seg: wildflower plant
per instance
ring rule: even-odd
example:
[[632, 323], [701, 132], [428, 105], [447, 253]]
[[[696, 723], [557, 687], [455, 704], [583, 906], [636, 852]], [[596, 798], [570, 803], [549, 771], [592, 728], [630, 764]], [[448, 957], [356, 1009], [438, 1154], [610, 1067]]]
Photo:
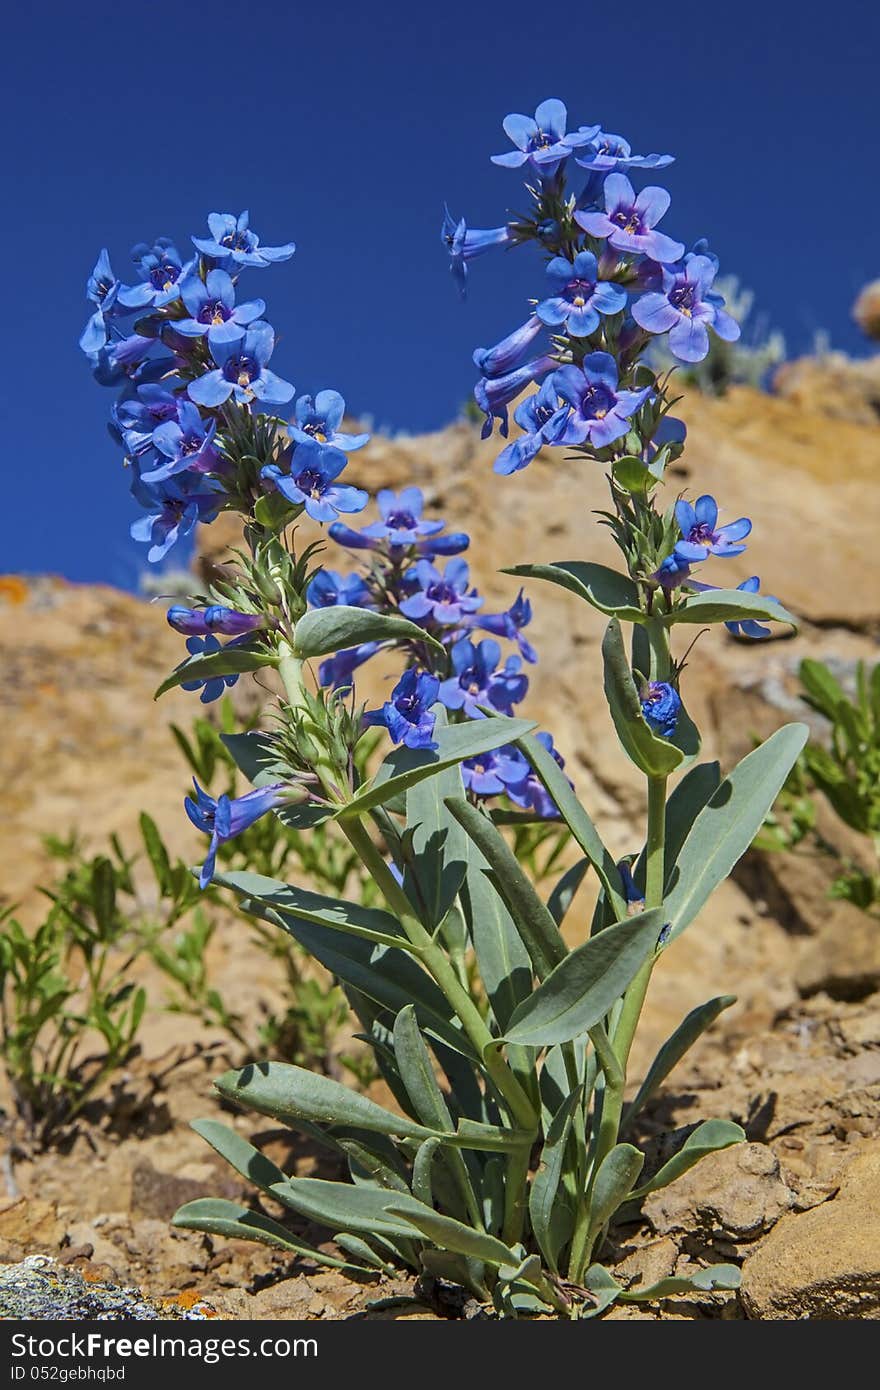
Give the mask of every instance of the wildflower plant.
[[[521, 583], [548, 582], [574, 593], [606, 617], [603, 686], [618, 739], [647, 782], [645, 842], [618, 864], [579, 800], [550, 738], [525, 717], [531, 602], [522, 591], [504, 613], [488, 613], [468, 570], [468, 538], [427, 515], [418, 489], [378, 493], [379, 520], [361, 524], [368, 493], [344, 481], [347, 462], [368, 440], [346, 425], [343, 400], [327, 389], [300, 397], [274, 370], [274, 334], [238, 281], [293, 252], [293, 246], [264, 251], [243, 217], [214, 213], [192, 259], [136, 249], [139, 272], [155, 293], [118, 286], [104, 252], [88, 285], [96, 308], [83, 339], [99, 381], [122, 387], [113, 417], [145, 516], [133, 529], [158, 560], [181, 534], [227, 509], [243, 516], [243, 545], [210, 590], [168, 612], [182, 636], [202, 640], [159, 688], [197, 688], [207, 700], [245, 672], [276, 673], [283, 694], [261, 729], [223, 739], [253, 790], [233, 797], [196, 788], [186, 810], [210, 846], [198, 877], [234, 891], [243, 909], [298, 942], [339, 979], [394, 1102], [386, 1107], [330, 1078], [287, 1063], [252, 1063], [216, 1082], [222, 1098], [282, 1121], [323, 1144], [349, 1172], [345, 1181], [290, 1177], [229, 1127], [202, 1120], [196, 1130], [269, 1198], [326, 1230], [340, 1254], [317, 1251], [264, 1211], [210, 1198], [187, 1204], [174, 1218], [179, 1226], [266, 1242], [332, 1264], [384, 1272], [397, 1267], [458, 1283], [506, 1317], [542, 1311], [589, 1318], [620, 1302], [736, 1286], [738, 1270], [718, 1265], [635, 1289], [618, 1282], [600, 1260], [610, 1224], [709, 1154], [745, 1137], [730, 1120], [706, 1120], [657, 1168], [635, 1142], [639, 1112], [691, 1044], [733, 1000], [721, 994], [689, 1013], [632, 1092], [628, 1059], [653, 971], [751, 842], [805, 741], [803, 726], [784, 727], [723, 778], [716, 762], [699, 762], [700, 736], [687, 712], [678, 631], [730, 623], [749, 636], [792, 618], [753, 584], [718, 588], [701, 577], [741, 550], [751, 522], [724, 519], [714, 498], [657, 500], [685, 439], [668, 388], [644, 360], [651, 339], [668, 333], [670, 351], [693, 363], [714, 333], [730, 341], [739, 331], [713, 287], [716, 262], [703, 242], [689, 250], [665, 231], [669, 194], [642, 180], [671, 161], [668, 155], [634, 155], [626, 140], [592, 125], [570, 131], [561, 101], [503, 122], [514, 148], [494, 160], [526, 177], [524, 210], [501, 227], [477, 232], [447, 213], [442, 233], [460, 289], [474, 257], [531, 243], [542, 256], [526, 321], [495, 346], [474, 353], [485, 432], [509, 437], [509, 408], [523, 433], [505, 444], [495, 467], [502, 475], [526, 469], [539, 451], [607, 473], [611, 503], [602, 516], [623, 556], [619, 571], [586, 559], [510, 567]], [[374, 905], [226, 866], [226, 847], [269, 814], [303, 834], [335, 823], [376, 887]], [[526, 870], [535, 852], [516, 832], [548, 821], [566, 829], [579, 855], [544, 898]], [[300, 545], [295, 527], [305, 513], [361, 562], [357, 572], [319, 565], [319, 545]], [[399, 659], [400, 677], [374, 709], [355, 698], [359, 669], [380, 655]], [[370, 776], [357, 750], [379, 728], [393, 745]]]

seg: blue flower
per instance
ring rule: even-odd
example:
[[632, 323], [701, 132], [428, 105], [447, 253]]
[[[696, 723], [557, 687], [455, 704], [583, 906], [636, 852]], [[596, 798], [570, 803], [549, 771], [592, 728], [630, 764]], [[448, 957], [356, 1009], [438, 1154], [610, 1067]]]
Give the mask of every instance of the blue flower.
[[261, 246], [259, 237], [249, 227], [249, 214], [245, 210], [237, 218], [231, 214], [211, 213], [208, 218], [210, 237], [206, 239], [192, 238], [193, 243], [200, 253], [222, 266], [265, 268], [272, 263], [284, 261], [292, 257], [296, 250], [295, 243], [288, 243], [280, 247]]
[[556, 442], [567, 444], [582, 444], [587, 442], [595, 448], [604, 448], [628, 432], [630, 418], [643, 404], [650, 394], [650, 388], [633, 391], [618, 389], [618, 367], [613, 357], [604, 351], [586, 355], [581, 368], [570, 364], [554, 372], [553, 383], [560, 396], [570, 405], [571, 411]]
[[99, 384], [112, 387], [127, 383], [137, 383], [156, 379], [165, 375], [174, 364], [174, 359], [166, 355], [158, 358], [150, 356], [157, 344], [154, 338], [135, 333], [110, 341], [90, 358], [94, 377]]
[[320, 569], [310, 582], [306, 591], [307, 602], [313, 607], [320, 608], [339, 605], [359, 607], [369, 607], [372, 601], [370, 591], [360, 575], [352, 574], [344, 576], [333, 570]]
[[502, 123], [505, 132], [516, 147], [514, 151], [491, 157], [493, 163], [501, 167], [519, 168], [528, 162], [540, 177], [550, 178], [578, 144], [585, 144], [599, 132], [600, 126], [582, 128], [578, 133], [566, 136], [567, 113], [565, 105], [559, 99], [547, 99], [539, 105], [533, 118], [516, 113], [508, 115]]
[[658, 187], [647, 187], [636, 196], [632, 184], [624, 174], [612, 173], [604, 181], [605, 211], [575, 211], [574, 220], [592, 236], [608, 240], [613, 249], [635, 255], [645, 255], [660, 263], [676, 262], [684, 255], [685, 246], [654, 230], [670, 205], [670, 197], [667, 191]]
[[640, 326], [650, 333], [669, 332], [669, 346], [674, 355], [684, 362], [701, 362], [709, 352], [708, 326], [712, 326], [719, 337], [727, 341], [736, 341], [740, 335], [740, 326], [723, 308], [724, 298], [710, 291], [718, 268], [708, 256], [689, 254], [683, 264], [663, 269], [663, 292], [648, 293], [636, 302], [632, 309], [633, 317]]
[[432, 536], [443, 530], [446, 523], [442, 520], [429, 521], [422, 518], [424, 503], [423, 494], [418, 487], [407, 487], [398, 495], [391, 489], [381, 489], [377, 495], [377, 502], [382, 519], [363, 528], [361, 534], [371, 539], [387, 541], [390, 545], [399, 547], [415, 545], [426, 536]]
[[512, 715], [514, 705], [524, 698], [528, 688], [528, 678], [520, 671], [521, 663], [518, 657], [510, 657], [502, 668], [498, 669], [501, 653], [498, 643], [490, 637], [475, 644], [468, 637], [463, 637], [453, 645], [450, 656], [454, 674], [440, 684], [439, 699], [450, 710], [461, 710], [470, 718], [485, 717], [481, 706], [489, 704], [503, 714]]
[[224, 270], [215, 268], [209, 271], [204, 282], [198, 275], [191, 275], [181, 284], [180, 295], [189, 317], [173, 322], [174, 331], [186, 337], [207, 336], [210, 343], [230, 337], [238, 337], [237, 329], [242, 329], [261, 318], [265, 310], [265, 302], [259, 299], [236, 306], [234, 282]]
[[[522, 780], [508, 785], [506, 791], [511, 801], [525, 809], [530, 809], [543, 819], [559, 818], [558, 808], [538, 776], [526, 761]], [[564, 770], [564, 760], [555, 748], [552, 736], [546, 732], [539, 732], [536, 737], [560, 768]]]
[[630, 860], [622, 859], [617, 865], [618, 872], [620, 877], [626, 902], [632, 908], [643, 907], [645, 899], [645, 893], [635, 882], [632, 872]]
[[593, 333], [599, 325], [599, 314], [614, 314], [625, 308], [627, 300], [626, 290], [610, 280], [599, 280], [597, 258], [589, 251], [580, 251], [572, 262], [562, 257], [554, 257], [547, 266], [547, 274], [552, 286], [552, 295], [539, 304], [536, 311], [538, 318], [546, 325], [553, 328], [563, 327], [573, 337], [586, 337]]
[[204, 473], [214, 471], [218, 465], [219, 456], [213, 442], [216, 426], [216, 420], [203, 421], [197, 407], [189, 401], [181, 400], [178, 405], [176, 420], [169, 419], [157, 425], [152, 435], [152, 444], [162, 458], [157, 466], [148, 470], [141, 469], [140, 478], [145, 482], [159, 482], [188, 470], [193, 472]]
[[345, 453], [310, 442], [296, 446], [288, 475], [277, 465], [267, 465], [261, 471], [261, 477], [280, 492], [290, 502], [304, 507], [309, 516], [319, 522], [333, 521], [341, 513], [356, 513], [364, 509], [369, 499], [366, 492], [352, 486], [335, 484], [335, 479], [345, 468], [347, 461]]
[[455, 627], [481, 607], [484, 600], [473, 590], [469, 590], [469, 567], [464, 560], [457, 558], [448, 561], [443, 574], [426, 559], [419, 560], [410, 574], [417, 587], [415, 592], [401, 602], [400, 609], [407, 617], [421, 623], [433, 622], [442, 627]]
[[275, 339], [273, 328], [264, 321], [259, 321], [227, 338], [209, 341], [210, 351], [216, 367], [190, 383], [187, 389], [191, 399], [208, 409], [222, 405], [232, 394], [239, 404], [247, 405], [256, 399], [267, 405], [280, 405], [290, 400], [295, 388], [267, 369], [266, 364], [272, 355]]
[[525, 433], [507, 445], [495, 460], [494, 471], [506, 475], [525, 468], [533, 459], [544, 444], [551, 445], [558, 443], [564, 429], [571, 409], [568, 404], [560, 401], [555, 382], [555, 377], [552, 373], [544, 382], [538, 392], [527, 398], [515, 409], [514, 418]]
[[437, 701], [439, 683], [436, 676], [410, 668], [404, 673], [381, 710], [366, 712], [363, 722], [368, 725], [384, 725], [395, 743], [402, 743], [413, 749], [435, 749], [437, 745], [433, 738], [436, 716], [430, 709]]
[[368, 433], [353, 435], [340, 432], [339, 427], [344, 417], [345, 409], [345, 400], [336, 390], [323, 390], [318, 392], [314, 399], [309, 395], [302, 395], [296, 402], [294, 420], [290, 422], [289, 435], [295, 441], [303, 443], [317, 442], [321, 446], [331, 447], [348, 452], [358, 450], [368, 442], [370, 437]]
[[178, 421], [180, 398], [159, 383], [146, 383], [135, 388], [134, 393], [115, 402], [111, 410], [111, 419], [119, 434], [127, 454], [137, 460], [157, 457], [153, 437], [159, 426], [166, 422]]
[[509, 609], [500, 614], [483, 616], [475, 625], [482, 629], [516, 642], [522, 655], [526, 661], [534, 664], [537, 660], [537, 654], [534, 648], [522, 634], [522, 629], [530, 623], [532, 618], [532, 607], [530, 601], [524, 597], [522, 588], [516, 599]]
[[510, 229], [507, 225], [492, 229], [469, 229], [464, 218], [456, 221], [445, 206], [441, 238], [450, 255], [450, 271], [458, 286], [461, 296], [465, 296], [469, 262], [495, 247], [511, 243]]
[[[222, 676], [210, 677], [181, 682], [181, 688], [189, 692], [201, 689], [200, 701], [205, 704], [210, 703], [221, 697], [227, 687], [232, 687], [238, 680], [238, 674], [230, 674]], [[189, 653], [194, 656], [208, 656], [222, 650], [222, 645], [213, 634], [202, 637], [197, 635], [191, 636], [187, 639], [186, 646]]]
[[139, 244], [132, 249], [132, 256], [142, 280], [139, 285], [119, 287], [118, 303], [129, 310], [150, 306], [155, 309], [164, 307], [180, 298], [180, 283], [193, 269], [194, 261], [183, 263], [180, 253], [169, 238], [159, 238], [152, 247], [144, 243]]
[[474, 351], [472, 360], [484, 377], [496, 377], [505, 375], [519, 365], [527, 354], [534, 340], [543, 330], [544, 325], [536, 315], [532, 315], [524, 325], [514, 331], [491, 349], [478, 348]]
[[521, 785], [529, 771], [529, 764], [520, 751], [512, 745], [507, 745], [463, 761], [460, 767], [465, 789], [478, 797], [486, 797], [504, 794], [513, 786]]
[[543, 355], [504, 375], [492, 378], [486, 377], [478, 381], [474, 389], [474, 398], [486, 417], [481, 433], [482, 438], [486, 438], [492, 433], [494, 418], [500, 419], [500, 434], [506, 438], [509, 431], [507, 406], [532, 382], [542, 381], [558, 364], [553, 356]]
[[319, 669], [319, 683], [323, 688], [330, 687], [337, 689], [350, 686], [354, 671], [371, 659], [380, 649], [380, 643], [373, 641], [340, 651], [320, 664]]
[[[745, 619], [724, 623], [727, 630], [735, 636], [742, 636], [754, 639], [765, 639], [771, 635], [771, 630], [754, 619]], [[744, 592], [758, 594], [760, 589], [760, 579], [755, 575], [737, 585], [737, 589]], [[776, 601], [772, 595], [764, 596], [771, 601]]]
[[197, 522], [209, 522], [218, 514], [223, 495], [208, 481], [196, 474], [185, 473], [160, 483], [147, 484], [136, 477], [132, 485], [132, 493], [149, 514], [131, 523], [130, 534], [134, 540], [150, 544], [147, 558], [152, 564], [161, 560], [179, 539], [191, 533]]
[[86, 295], [97, 307], [87, 323], [79, 340], [79, 345], [83, 352], [90, 356], [96, 354], [106, 343], [108, 334], [107, 319], [112, 316], [121, 284], [116, 278], [111, 268], [108, 251], [102, 248], [92, 273], [87, 280]]
[[229, 637], [246, 634], [266, 626], [266, 617], [261, 614], [248, 614], [219, 605], [212, 605], [203, 610], [190, 609], [182, 605], [172, 605], [168, 610], [166, 616], [169, 625], [177, 631], [188, 636], [201, 636], [218, 632]]
[[694, 505], [682, 499], [675, 504], [675, 515], [683, 537], [675, 546], [674, 553], [677, 559], [688, 564], [707, 559], [710, 554], [722, 557], [732, 557], [743, 553], [747, 546], [740, 544], [750, 533], [753, 526], [748, 518], [742, 518], [718, 528], [718, 508], [715, 499], [709, 495], [702, 495]]
[[654, 731], [669, 739], [675, 732], [681, 706], [681, 699], [675, 688], [670, 683], [653, 681], [649, 683], [647, 690], [640, 703], [643, 716]]
[[234, 838], [285, 800], [287, 790], [284, 784], [278, 783], [256, 789], [238, 798], [222, 795], [216, 800], [208, 795], [194, 780], [195, 798], [187, 797], [184, 802], [186, 812], [191, 822], [201, 831], [211, 836], [208, 854], [202, 867], [199, 880], [200, 886], [203, 890], [213, 877], [218, 846]]
[[589, 171], [599, 173], [610, 173], [616, 171], [624, 171], [631, 168], [646, 169], [656, 169], [666, 167], [675, 161], [673, 156], [656, 154], [644, 155], [633, 155], [629, 144], [623, 137], [600, 130], [586, 142], [587, 146], [576, 159], [576, 163]]

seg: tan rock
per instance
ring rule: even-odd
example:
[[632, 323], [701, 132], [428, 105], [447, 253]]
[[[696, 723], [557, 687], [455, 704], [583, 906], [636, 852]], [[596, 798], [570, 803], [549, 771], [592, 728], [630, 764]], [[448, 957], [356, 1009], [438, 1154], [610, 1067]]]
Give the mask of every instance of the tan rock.
[[0, 1261], [12, 1261], [33, 1253], [55, 1253], [60, 1249], [66, 1234], [65, 1226], [58, 1216], [56, 1203], [39, 1198], [25, 1196], [0, 1202]]
[[679, 1233], [706, 1240], [720, 1250], [757, 1239], [772, 1227], [782, 1214], [790, 1210], [795, 1198], [781, 1177], [779, 1161], [770, 1149], [760, 1144], [747, 1142], [708, 1156], [677, 1181], [649, 1196], [644, 1203], [644, 1212], [656, 1232], [663, 1235]]

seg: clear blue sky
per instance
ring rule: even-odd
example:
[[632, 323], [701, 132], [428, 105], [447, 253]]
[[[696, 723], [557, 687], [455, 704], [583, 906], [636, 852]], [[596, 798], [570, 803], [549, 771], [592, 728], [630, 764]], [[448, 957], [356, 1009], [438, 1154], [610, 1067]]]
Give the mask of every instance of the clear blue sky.
[[1, 571], [53, 571], [74, 578], [135, 586], [142, 553], [126, 536], [134, 508], [104, 424], [112, 393], [95, 386], [75, 343], [87, 312], [82, 287], [100, 246], [108, 245], [118, 274], [128, 270], [131, 244], [168, 233], [185, 246], [208, 212], [249, 210], [264, 242], [298, 241], [294, 261], [247, 277], [250, 290], [268, 300], [268, 317], [284, 336], [272, 365], [302, 391], [333, 385], [378, 423], [414, 430], [438, 427], [453, 416], [473, 385], [470, 354], [522, 321], [538, 264], [527, 251], [479, 261], [465, 306], [456, 297], [437, 232], [443, 199], [476, 226], [496, 226], [519, 200], [517, 174], [490, 166], [487, 156], [508, 146], [499, 124], [510, 110], [530, 111], [547, 95], [563, 97], [576, 124], [597, 122], [630, 138], [634, 149], [675, 153], [678, 162], [660, 176], [674, 197], [664, 228], [688, 242], [707, 234], [727, 270], [738, 272], [793, 353], [807, 349], [820, 328], [842, 349], [865, 350], [848, 312], [859, 285], [880, 274], [877, 86], [880, 10], [859, 0], [819, 6], [807, 0], [744, 0], [723, 7], [700, 0], [607, 0], [554, 7], [515, 0], [446, 0], [434, 5], [212, 0], [211, 4], [40, 3], [12, 6], [5, 20], [2, 84], [6, 223], [3, 437], [4, 502]]

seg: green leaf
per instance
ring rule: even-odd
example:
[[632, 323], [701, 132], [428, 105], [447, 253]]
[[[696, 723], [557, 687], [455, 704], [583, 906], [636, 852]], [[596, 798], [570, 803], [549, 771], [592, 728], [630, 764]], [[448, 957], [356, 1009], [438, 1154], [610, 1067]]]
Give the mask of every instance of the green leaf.
[[220, 676], [250, 672], [277, 664], [277, 654], [266, 650], [228, 645], [221, 650], [207, 655], [196, 655], [181, 663], [156, 690], [154, 699], [160, 698], [165, 692], [192, 680], [204, 681]]
[[516, 1011], [506, 1032], [507, 1042], [541, 1047], [569, 1041], [596, 1025], [625, 991], [643, 963], [654, 952], [665, 917], [662, 909], [653, 909], [625, 919], [605, 929], [571, 952]]
[[692, 1010], [659, 1050], [634, 1099], [626, 1110], [626, 1125], [630, 1123], [697, 1039], [718, 1017], [722, 1012], [736, 1002], [736, 995], [727, 995], [714, 998]]
[[717, 885], [727, 876], [756, 835], [806, 741], [809, 731], [804, 724], [790, 724], [779, 730], [745, 758], [723, 782], [696, 818], [680, 852], [667, 892], [665, 910], [670, 926], [669, 940], [674, 939], [695, 917]]
[[838, 705], [846, 702], [846, 693], [825, 664], [811, 659], [804, 659], [799, 666], [799, 678], [808, 703], [833, 722]]
[[407, 1220], [438, 1247], [475, 1259], [494, 1266], [511, 1265], [515, 1267], [520, 1263], [513, 1251], [494, 1237], [474, 1229], [419, 1204], [416, 1211], [408, 1204], [400, 1206], [396, 1197], [388, 1201], [386, 1210], [389, 1216]]
[[375, 1251], [366, 1241], [347, 1232], [339, 1232], [334, 1235], [334, 1243], [347, 1254], [351, 1255], [362, 1264], [380, 1271], [392, 1277], [398, 1272], [394, 1265]]
[[721, 780], [719, 763], [712, 762], [692, 766], [675, 787], [667, 801], [665, 819], [665, 864], [667, 878], [697, 817], [717, 790]]
[[379, 614], [363, 608], [339, 605], [309, 610], [296, 624], [294, 636], [294, 654], [301, 659], [315, 658], [369, 642], [413, 640], [443, 652], [442, 646], [423, 629], [402, 616]]
[[615, 461], [612, 468], [612, 472], [615, 482], [626, 491], [633, 495], [645, 497], [659, 480], [649, 469], [647, 465], [639, 458], [634, 456], [625, 456]]
[[639, 623], [646, 621], [647, 616], [641, 606], [638, 587], [629, 577], [602, 565], [578, 561], [569, 561], [538, 565], [517, 565], [501, 571], [527, 579], [542, 579], [558, 585], [579, 596], [606, 615], [615, 616], [624, 621]]
[[191, 1121], [191, 1128], [204, 1139], [239, 1173], [264, 1191], [269, 1191], [273, 1183], [286, 1180], [283, 1171], [245, 1139], [229, 1127], [211, 1119]]
[[529, 1192], [529, 1214], [533, 1232], [546, 1262], [554, 1273], [558, 1272], [558, 1254], [570, 1237], [574, 1216], [572, 1208], [563, 1200], [557, 1201], [563, 1169], [566, 1148], [574, 1114], [582, 1100], [583, 1090], [579, 1085], [565, 1100], [554, 1115], [541, 1152], [539, 1167], [532, 1181]]
[[589, 816], [575, 794], [563, 770], [539, 740], [530, 736], [522, 736], [515, 740], [553, 800], [575, 839], [597, 872], [601, 883], [617, 910], [618, 916], [622, 916], [626, 909], [620, 878], [614, 858], [604, 845]]
[[726, 1264], [716, 1264], [705, 1268], [690, 1276], [670, 1276], [650, 1285], [636, 1287], [621, 1291], [618, 1296], [621, 1302], [635, 1303], [650, 1302], [676, 1295], [716, 1290], [737, 1290], [741, 1283], [741, 1271], [737, 1266]]
[[[254, 786], [259, 787], [289, 778], [290, 770], [280, 758], [278, 749], [273, 740], [263, 733], [253, 732], [241, 734], [221, 734], [220, 738], [240, 771]], [[331, 813], [326, 807], [304, 803], [276, 808], [274, 813], [283, 824], [293, 829], [311, 828], [329, 819]]]
[[604, 688], [619, 739], [628, 756], [647, 775], [665, 777], [682, 765], [687, 757], [696, 755], [700, 746], [696, 730], [683, 708], [679, 711], [678, 726], [674, 740], [664, 738], [653, 731], [642, 713], [640, 699], [632, 674], [619, 623], [615, 617], [611, 619], [602, 644], [604, 667]]
[[493, 884], [504, 899], [538, 976], [543, 978], [567, 955], [567, 949], [554, 919], [538, 895], [503, 836], [487, 816], [462, 798], [448, 798], [445, 805], [463, 828], [487, 863], [493, 875]]
[[332, 1125], [350, 1125], [369, 1131], [421, 1140], [431, 1136], [431, 1130], [387, 1110], [329, 1077], [289, 1064], [278, 1062], [258, 1062], [226, 1073], [214, 1083], [216, 1090], [226, 1099], [283, 1121], [301, 1120]]
[[216, 872], [214, 882], [239, 894], [308, 921], [373, 942], [406, 949], [409, 945], [395, 917], [381, 909], [368, 907], [323, 895], [258, 874], [244, 871]]
[[708, 1120], [697, 1126], [681, 1148], [659, 1170], [650, 1180], [631, 1193], [632, 1200], [640, 1199], [652, 1192], [666, 1186], [681, 1176], [707, 1155], [744, 1141], [746, 1136], [741, 1126], [733, 1122], [724, 1120]]
[[590, 1226], [593, 1233], [603, 1229], [623, 1202], [632, 1191], [644, 1164], [644, 1154], [632, 1145], [623, 1143], [617, 1145], [608, 1153], [598, 1169], [593, 1187], [590, 1211]]
[[557, 925], [561, 927], [564, 919], [590, 865], [589, 859], [584, 858], [565, 871], [555, 885], [547, 901], [547, 906]]
[[146, 812], [142, 812], [139, 821], [143, 842], [155, 876], [157, 885], [163, 894], [168, 893], [171, 879], [171, 866], [167, 850], [155, 822]]
[[276, 1184], [273, 1189], [274, 1196], [284, 1205], [331, 1231], [341, 1230], [396, 1239], [410, 1239], [419, 1234], [410, 1219], [410, 1212], [427, 1210], [416, 1199], [378, 1188], [307, 1178], [290, 1178], [283, 1184]]
[[322, 1253], [294, 1235], [272, 1219], [237, 1203], [221, 1199], [205, 1198], [187, 1203], [176, 1211], [171, 1220], [171, 1226], [220, 1235], [228, 1238], [255, 1241], [302, 1255], [326, 1266], [362, 1273], [361, 1267]]
[[435, 1137], [426, 1140], [419, 1146], [413, 1162], [412, 1175], [412, 1192], [416, 1199], [429, 1207], [433, 1207], [434, 1201], [431, 1172], [433, 1161], [440, 1147], [441, 1141]]
[[487, 862], [474, 844], [470, 842], [468, 867], [462, 894], [462, 901], [479, 972], [495, 1019], [500, 1029], [504, 1029], [516, 1007], [532, 992], [532, 965], [526, 947], [500, 894], [489, 879]]
[[415, 784], [463, 761], [512, 742], [535, 727], [534, 722], [504, 717], [496, 717], [469, 721], [438, 730], [435, 739], [438, 746], [435, 750], [413, 750], [403, 746], [397, 747], [385, 758], [372, 781], [360, 790], [354, 799], [336, 813], [340, 819], [362, 815], [375, 806], [384, 804]]
[[766, 620], [782, 622], [796, 628], [798, 620], [776, 600], [770, 597], [752, 594], [737, 589], [729, 590], [720, 589], [689, 595], [682, 604], [671, 611], [661, 615], [663, 622], [669, 626], [682, 623], [700, 624], [735, 621]]
[[413, 1006], [409, 1004], [398, 1013], [393, 1030], [393, 1046], [399, 1072], [413, 1108], [420, 1121], [431, 1130], [445, 1132], [452, 1131], [453, 1122], [447, 1105], [434, 1073], [430, 1055], [420, 1033]]
[[602, 1264], [593, 1264], [584, 1276], [584, 1285], [596, 1300], [595, 1306], [583, 1308], [580, 1316], [583, 1320], [599, 1316], [618, 1299], [623, 1291], [623, 1286], [619, 1284]]
[[[414, 784], [406, 791], [406, 829], [410, 838], [404, 874], [404, 888], [411, 901], [419, 903], [419, 918], [431, 931], [441, 924], [454, 903], [466, 873], [468, 857], [467, 837], [445, 808], [444, 801], [447, 796], [464, 796], [459, 765], [453, 765]], [[442, 705], [435, 705], [436, 732], [447, 727], [446, 714]]]

